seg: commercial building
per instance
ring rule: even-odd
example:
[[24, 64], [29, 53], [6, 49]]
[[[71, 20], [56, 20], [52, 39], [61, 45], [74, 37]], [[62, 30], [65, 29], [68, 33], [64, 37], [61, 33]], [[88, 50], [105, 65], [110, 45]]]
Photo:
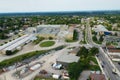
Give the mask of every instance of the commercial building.
[[108, 46], [107, 48], [107, 52], [110, 57], [113, 61], [120, 61], [120, 48], [116, 48], [113, 46]]
[[68, 25], [39, 25], [36, 27], [30, 27], [26, 29], [26, 33], [33, 33], [37, 35], [38, 36], [47, 38], [51, 37], [55, 39], [65, 39], [65, 38], [69, 39], [73, 39], [73, 32], [75, 27], [72, 26], [68, 27]]
[[46, 37], [47, 38], [51, 37], [56, 38], [58, 33], [60, 32], [60, 27], [62, 26], [58, 25], [40, 25], [36, 27], [37, 34], [42, 37]]
[[65, 39], [69, 39], [72, 40], [73, 38], [74, 27], [70, 26], [68, 29], [68, 35], [67, 33], [65, 37], [67, 38]]
[[63, 54], [59, 57], [57, 58], [56, 62], [63, 65], [63, 66], [67, 67], [69, 63], [75, 62], [79, 62], [78, 61], [80, 57], [79, 57], [74, 54], [69, 53], [65, 53]]
[[111, 34], [111, 32], [107, 30], [105, 26], [101, 25], [98, 25], [92, 28], [92, 30], [93, 30], [98, 34], [102, 35], [103, 34], [107, 35]]
[[105, 36], [104, 41], [109, 42], [120, 42], [120, 37], [114, 36]]
[[31, 35], [27, 34], [28, 35], [23, 35], [23, 36], [16, 39], [3, 45], [4, 46], [0, 46], [0, 54], [5, 54], [7, 50], [8, 51], [12, 51], [12, 52], [16, 50], [17, 49], [21, 48], [24, 44], [28, 43], [32, 40], [33, 40], [34, 35], [32, 33]]
[[112, 61], [116, 61], [120, 62], [120, 55], [110, 55], [110, 56], [112, 60]]
[[[56, 59], [56, 62], [59, 64], [61, 64], [65, 67], [67, 67], [69, 63], [78, 62], [80, 58], [79, 56], [76, 56], [76, 53], [78, 52], [74, 51], [75, 50], [79, 48], [74, 48], [76, 49], [67, 51], [61, 55], [61, 56]], [[79, 50], [77, 50], [77, 51], [78, 51]]]

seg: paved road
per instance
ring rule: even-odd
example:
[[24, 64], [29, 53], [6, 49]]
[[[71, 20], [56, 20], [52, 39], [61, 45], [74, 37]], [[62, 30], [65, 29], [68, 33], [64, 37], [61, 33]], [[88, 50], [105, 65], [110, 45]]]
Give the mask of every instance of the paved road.
[[104, 70], [106, 76], [112, 80], [120, 80], [119, 76], [112, 73], [112, 71], [113, 67], [108, 59], [109, 58], [105, 56], [107, 55], [104, 54], [106, 54], [101, 47], [101, 45], [98, 45], [93, 42], [92, 38], [91, 29], [89, 25], [89, 22], [87, 22], [86, 27], [86, 40], [88, 43], [89, 44], [93, 46], [98, 47], [100, 52], [99, 53], [99, 58], [98, 56], [99, 61], [100, 61], [105, 64], [102, 65], [104, 66], [103, 70]]

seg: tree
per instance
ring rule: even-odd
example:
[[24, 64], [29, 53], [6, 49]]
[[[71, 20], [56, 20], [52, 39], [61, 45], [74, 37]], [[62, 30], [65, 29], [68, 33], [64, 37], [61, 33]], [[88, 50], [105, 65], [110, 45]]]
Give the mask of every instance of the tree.
[[93, 41], [97, 41], [97, 40], [96, 36], [94, 36], [92, 37]]
[[53, 37], [49, 37], [49, 40], [53, 40]]
[[101, 35], [99, 39], [100, 43], [101, 42], [105, 39], [103, 39], [103, 35]]
[[8, 50], [6, 51], [6, 55], [12, 55], [14, 53], [12, 51]]
[[98, 53], [99, 53], [99, 52], [98, 48], [94, 47], [92, 47], [89, 51], [90, 55], [94, 56], [95, 55]]
[[81, 46], [79, 53], [78, 51], [77, 56], [82, 56], [87, 57], [88, 55], [88, 49], [87, 49], [83, 46], [82, 48]]
[[78, 40], [78, 32], [75, 30], [74, 29], [73, 36], [73, 40]]

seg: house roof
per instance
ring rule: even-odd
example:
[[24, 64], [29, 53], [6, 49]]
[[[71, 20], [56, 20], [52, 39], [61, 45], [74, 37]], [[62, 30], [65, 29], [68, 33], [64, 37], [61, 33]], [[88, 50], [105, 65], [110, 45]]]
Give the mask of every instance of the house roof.
[[106, 75], [102, 74], [91, 73], [90, 76], [91, 80], [106, 80], [105, 77], [105, 76]]
[[109, 52], [119, 52], [120, 54], [120, 49], [109, 49]]

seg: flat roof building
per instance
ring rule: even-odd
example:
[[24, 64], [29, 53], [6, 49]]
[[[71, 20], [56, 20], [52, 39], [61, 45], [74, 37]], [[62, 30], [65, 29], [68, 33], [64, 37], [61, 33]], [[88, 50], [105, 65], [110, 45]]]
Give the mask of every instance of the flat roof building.
[[49, 38], [47, 37], [51, 37], [55, 38], [60, 31], [60, 29], [61, 25], [40, 25], [36, 27], [36, 31], [39, 36], [45, 37]]
[[112, 32], [107, 30], [105, 26], [101, 25], [98, 25], [92, 28], [92, 30], [94, 30], [97, 34], [104, 35], [102, 34], [107, 35], [113, 34], [112, 33]]
[[102, 25], [98, 25], [92, 29], [96, 32], [100, 32], [103, 31], [101, 32], [109, 31], [105, 28], [106, 27]]
[[120, 37], [114, 36], [105, 36], [104, 41], [109, 42], [120, 42]]
[[5, 54], [7, 50], [12, 51], [16, 50], [18, 47], [21, 47], [26, 43], [30, 42], [34, 36], [33, 34], [27, 35], [29, 34], [25, 35], [16, 39], [12, 41], [7, 43], [7, 44], [2, 45], [4, 46], [0, 46], [0, 53]]
[[56, 62], [63, 65], [63, 66], [67, 67], [69, 63], [78, 62], [80, 58], [81, 57], [76, 56], [76, 54], [67, 53], [63, 53], [60, 57], [57, 58]]

